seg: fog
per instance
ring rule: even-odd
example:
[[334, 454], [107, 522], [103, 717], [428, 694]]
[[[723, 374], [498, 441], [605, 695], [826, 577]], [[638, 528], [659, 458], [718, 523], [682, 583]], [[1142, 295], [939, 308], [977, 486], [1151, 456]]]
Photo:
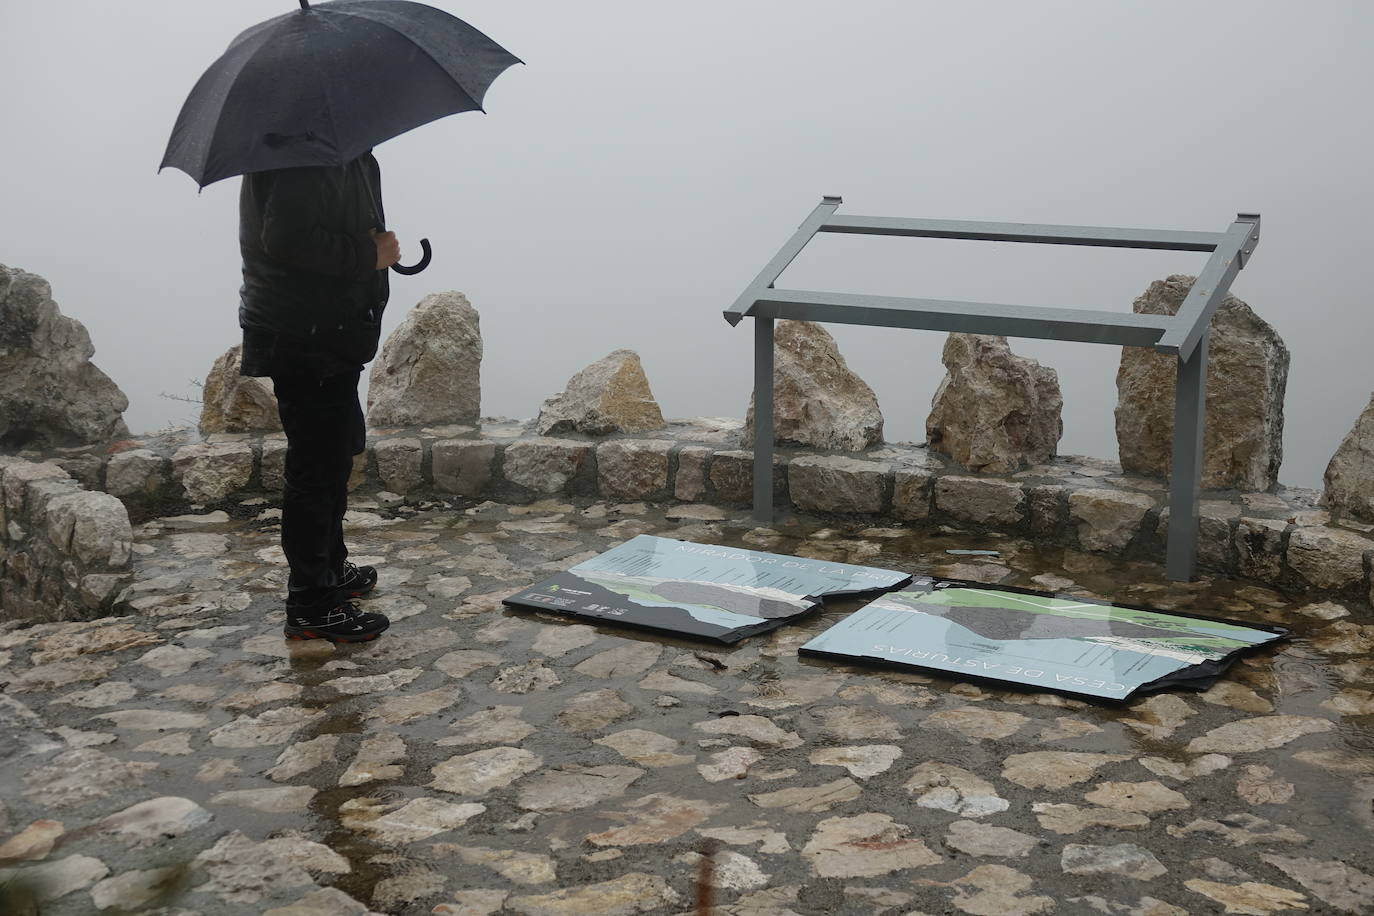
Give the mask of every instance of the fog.
[[[839, 213], [1222, 231], [1240, 210], [1263, 213], [1263, 241], [1232, 289], [1276, 328], [1291, 350], [1282, 481], [1318, 487], [1326, 463], [1374, 389], [1368, 351], [1374, 332], [1360, 223], [1370, 209], [1368, 88], [1374, 84], [1374, 5], [1358, 2], [975, 2], [764, 0], [729, 2], [434, 0], [526, 61], [498, 78], [479, 112], [450, 116], [378, 146], [389, 225], [402, 239], [403, 263], [415, 262], [421, 235], [434, 244], [433, 266], [415, 277], [393, 276], [385, 334], [428, 292], [462, 290], [482, 315], [484, 414], [529, 418], [575, 371], [621, 346], [637, 350], [666, 416], [743, 415], [752, 388], [752, 321], [731, 329], [720, 315], [826, 193], [845, 197]], [[193, 83], [242, 28], [298, 7], [295, 0], [71, 0], [0, 5], [1, 263], [45, 276], [62, 311], [88, 326], [97, 362], [130, 396], [126, 420], [135, 433], [196, 422], [196, 384], [238, 336], [237, 177], [198, 190], [183, 172], [157, 170], [174, 120]], [[1125, 310], [1153, 279], [1200, 270], [1203, 254], [821, 235], [779, 281], [778, 286]], [[848, 362], [877, 392], [891, 440], [921, 441], [931, 397], [943, 374], [940, 333], [830, 326]], [[1057, 369], [1065, 393], [1063, 453], [1114, 457], [1115, 347], [1012, 339], [1013, 350]]]

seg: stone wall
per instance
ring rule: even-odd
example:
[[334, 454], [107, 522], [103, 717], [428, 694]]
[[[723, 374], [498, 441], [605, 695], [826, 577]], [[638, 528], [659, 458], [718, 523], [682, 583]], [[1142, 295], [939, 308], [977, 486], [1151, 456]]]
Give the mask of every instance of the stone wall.
[[0, 605], [0, 620], [16, 619], [48, 621], [100, 616], [109, 612], [131, 577], [132, 530], [125, 505], [107, 493], [87, 491], [55, 462], [33, 462], [21, 458], [0, 456]]
[[[1007, 475], [973, 474], [920, 446], [890, 445], [855, 455], [780, 448], [776, 455], [775, 494], [779, 505], [814, 513], [871, 516], [876, 524], [892, 520], [1000, 531], [1075, 550], [1162, 563], [1168, 528], [1167, 490], [1160, 480], [1124, 473], [1114, 461], [1069, 456]], [[485, 422], [481, 428], [457, 426], [393, 430], [370, 441], [351, 482], [355, 489], [388, 491], [413, 500], [447, 496], [515, 502], [580, 495], [621, 501], [662, 500], [748, 507], [752, 491], [752, 452], [740, 447], [740, 422], [701, 419], [672, 422], [654, 433], [603, 438], [538, 436], [530, 425], [511, 421]], [[1206, 492], [1201, 507], [1200, 567], [1208, 573], [1249, 579], [1291, 590], [1317, 590], [1373, 602], [1370, 577], [1374, 526], [1331, 520], [1315, 490], [1280, 488], [1275, 493]], [[162, 512], [198, 506], [232, 507], [247, 497], [278, 498], [285, 443], [279, 436], [217, 435], [202, 441], [190, 433], [133, 443], [139, 447], [102, 458], [99, 478], [138, 514], [147, 514], [146, 499], [156, 499]]]

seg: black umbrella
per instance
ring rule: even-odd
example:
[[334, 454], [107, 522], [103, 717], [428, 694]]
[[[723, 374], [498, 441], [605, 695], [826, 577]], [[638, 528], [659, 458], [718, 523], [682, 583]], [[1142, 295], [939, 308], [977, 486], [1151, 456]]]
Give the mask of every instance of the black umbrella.
[[[177, 119], [160, 168], [170, 166], [186, 172], [202, 187], [224, 178], [267, 169], [344, 164], [389, 138], [446, 115], [481, 109], [483, 96], [496, 77], [519, 60], [479, 31], [446, 12], [411, 0], [334, 0], [314, 6], [299, 0], [301, 9], [258, 24], [239, 34], [194, 86]], [[431, 250], [425, 238], [423, 259], [413, 267], [392, 266], [400, 273], [417, 273], [429, 263]]]

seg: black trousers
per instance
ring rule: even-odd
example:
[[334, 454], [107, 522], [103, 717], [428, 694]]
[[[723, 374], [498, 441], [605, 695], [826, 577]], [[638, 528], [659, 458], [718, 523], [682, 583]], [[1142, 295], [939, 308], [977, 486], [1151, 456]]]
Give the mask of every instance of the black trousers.
[[281, 532], [283, 549], [290, 568], [287, 599], [290, 604], [310, 604], [322, 599], [339, 586], [348, 553], [343, 540], [343, 524], [353, 457], [365, 450], [365, 424], [358, 393], [360, 370], [319, 378], [303, 375], [272, 375], [280, 416], [287, 439]]

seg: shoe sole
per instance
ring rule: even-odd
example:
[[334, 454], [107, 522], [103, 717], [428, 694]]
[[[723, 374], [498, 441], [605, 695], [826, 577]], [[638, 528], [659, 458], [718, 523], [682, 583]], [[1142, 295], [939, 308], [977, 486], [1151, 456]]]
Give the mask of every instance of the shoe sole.
[[333, 634], [306, 628], [297, 629], [293, 628], [286, 628], [283, 633], [289, 641], [300, 641], [322, 639], [335, 643], [355, 643], [375, 640], [384, 630], [359, 635]]

